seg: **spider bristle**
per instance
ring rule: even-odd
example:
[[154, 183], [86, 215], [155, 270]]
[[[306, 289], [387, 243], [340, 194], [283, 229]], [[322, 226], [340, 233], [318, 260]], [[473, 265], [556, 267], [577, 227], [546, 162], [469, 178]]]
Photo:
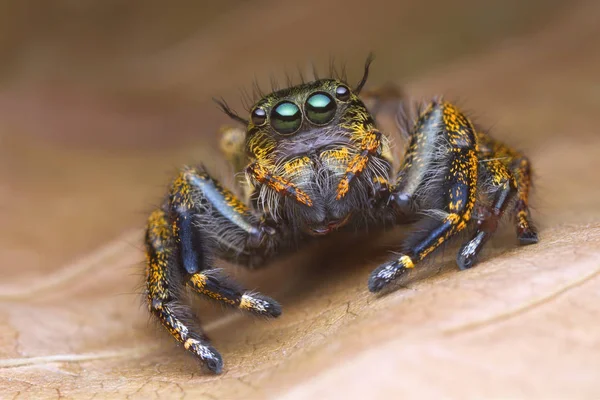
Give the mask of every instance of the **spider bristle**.
[[257, 77], [255, 75], [253, 82], [252, 87], [253, 85], [253, 94], [255, 98], [256, 99], [264, 97], [265, 94], [264, 93], [260, 87]]
[[235, 111], [231, 109], [223, 98], [219, 99], [213, 97], [213, 101], [219, 106], [221, 110], [233, 120], [240, 123], [244, 125], [248, 125], [249, 121], [239, 116]]
[[355, 89], [355, 91], [358, 95], [366, 83], [368, 78], [370, 65], [374, 60], [374, 53], [370, 52], [365, 62], [364, 69], [363, 77], [362, 78]]
[[347, 75], [346, 62], [343, 62], [341, 66], [341, 78], [340, 80], [345, 83], [347, 82]]
[[293, 80], [291, 76], [287, 70], [286, 69], [285, 74], [286, 79], [287, 87], [291, 87], [293, 84]]
[[270, 75], [270, 79], [271, 91], [273, 91], [274, 92], [279, 90], [279, 85], [277, 80], [274, 74], [272, 74]]
[[305, 79], [304, 74], [300, 66], [297, 66], [297, 70], [299, 78], [300, 78], [300, 82], [303, 84], [305, 83]]
[[315, 80], [319, 80], [319, 74], [315, 63], [313, 62], [311, 62], [312, 71], [313, 75], [313, 79]]
[[330, 78], [334, 78], [335, 68], [335, 58], [332, 54], [329, 58], [329, 76]]
[[396, 125], [402, 136], [406, 138], [409, 137], [413, 124], [413, 117], [411, 108], [410, 104], [406, 102], [402, 102], [399, 106], [396, 115]]
[[255, 102], [253, 98], [251, 97], [246, 88], [242, 87], [239, 91], [244, 109], [249, 113], [251, 109]]

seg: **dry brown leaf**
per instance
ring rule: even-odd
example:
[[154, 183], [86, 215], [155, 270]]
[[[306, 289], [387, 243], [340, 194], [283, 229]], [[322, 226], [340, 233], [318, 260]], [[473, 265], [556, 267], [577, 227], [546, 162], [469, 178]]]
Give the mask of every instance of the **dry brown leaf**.
[[[0, 168], [1, 256], [3, 275], [0, 292], [0, 398], [103, 398], [107, 397], [156, 398], [366, 398], [441, 397], [464, 398], [596, 398], [600, 397], [600, 198], [600, 142], [599, 127], [600, 6], [593, 1], [574, 3], [570, 11], [545, 28], [487, 52], [443, 66], [407, 86], [408, 91], [418, 97], [443, 92], [477, 112], [482, 123], [495, 125], [495, 135], [520, 146], [531, 156], [536, 170], [535, 217], [541, 228], [541, 242], [535, 246], [515, 248], [512, 230], [507, 228], [493, 243], [479, 267], [460, 273], [455, 270], [451, 249], [427, 265], [428, 279], [408, 279], [405, 287], [384, 297], [368, 294], [365, 281], [371, 269], [386, 257], [385, 246], [395, 243], [393, 237], [380, 238], [369, 249], [350, 253], [330, 242], [255, 274], [233, 271], [240, 280], [282, 301], [285, 314], [276, 321], [255, 320], [201, 303], [206, 328], [226, 360], [223, 376], [202, 375], [196, 363], [150, 322], [139, 295], [143, 256], [140, 250], [141, 225], [154, 200], [159, 198], [168, 167], [211, 152], [208, 148], [163, 149], [150, 146], [137, 152], [75, 147], [19, 131], [23, 126], [10, 117], [20, 110], [17, 102], [0, 110], [2, 119]], [[90, 119], [103, 115], [91, 106]], [[128, 120], [115, 117], [114, 127]]]

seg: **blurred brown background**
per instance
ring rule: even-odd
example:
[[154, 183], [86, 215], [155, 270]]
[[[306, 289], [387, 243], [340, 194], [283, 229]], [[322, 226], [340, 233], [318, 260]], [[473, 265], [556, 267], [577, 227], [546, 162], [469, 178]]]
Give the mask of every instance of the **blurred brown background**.
[[[428, 397], [597, 398], [600, 394], [600, 298], [600, 194], [598, 177], [600, 149], [600, 5], [594, 1], [383, 1], [249, 1], [193, 2], [57, 0], [53, 1], [0, 1], [0, 227], [0, 398], [26, 397], [241, 398]], [[272, 75], [278, 79], [314, 63], [325, 71], [331, 57], [346, 63], [350, 79], [358, 80], [367, 52], [376, 52], [369, 87], [395, 81], [417, 99], [442, 93], [457, 101], [482, 123], [493, 127], [493, 135], [524, 150], [533, 160], [537, 182], [534, 207], [543, 242], [528, 248], [515, 248], [512, 230], [507, 227], [494, 241], [480, 267], [460, 274], [454, 270], [452, 250], [427, 267], [436, 274], [380, 299], [366, 291], [367, 273], [388, 255], [379, 243], [367, 254], [353, 255], [325, 246], [259, 273], [233, 272], [241, 281], [281, 300], [286, 310], [278, 321], [253, 321], [201, 303], [208, 331], [225, 358], [226, 373], [219, 377], [201, 375], [197, 364], [149, 321], [139, 295], [143, 269], [140, 236], [147, 212], [160, 201], [170, 178], [180, 164], [203, 161], [225, 178], [231, 173], [215, 155], [219, 125], [228, 122], [209, 99], [221, 95], [241, 111], [240, 89], [250, 89], [254, 79], [266, 89]]]

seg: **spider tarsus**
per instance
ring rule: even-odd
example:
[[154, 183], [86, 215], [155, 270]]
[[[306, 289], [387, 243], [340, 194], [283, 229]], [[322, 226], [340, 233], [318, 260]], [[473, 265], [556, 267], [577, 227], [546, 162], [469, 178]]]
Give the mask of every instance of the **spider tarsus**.
[[257, 293], [245, 293], [242, 298], [241, 308], [260, 316], [276, 318], [282, 314], [282, 307], [277, 301], [267, 296]]
[[[469, 269], [475, 265], [477, 261], [477, 257], [479, 253], [491, 235], [488, 231], [479, 230], [472, 239], [465, 243], [460, 249], [457, 255], [456, 261], [458, 266], [460, 270], [464, 270]], [[496, 231], [494, 229], [492, 232]]]
[[397, 261], [392, 262], [384, 263], [371, 272], [368, 282], [368, 287], [369, 291], [373, 293], [377, 293], [381, 291], [398, 278], [406, 272], [405, 268], [401, 267]]
[[223, 369], [223, 365], [224, 365], [222, 357], [218, 351], [214, 347], [210, 346], [205, 346], [203, 350], [204, 350], [202, 355], [198, 355], [204, 366], [212, 373], [217, 374], [221, 374]]
[[375, 276], [371, 275], [369, 279], [368, 286], [369, 291], [373, 293], [377, 293], [381, 291], [389, 282], [387, 282], [384, 280]]
[[532, 229], [531, 229], [518, 233], [518, 240], [520, 245], [529, 245], [538, 243], [539, 240], [537, 232]]

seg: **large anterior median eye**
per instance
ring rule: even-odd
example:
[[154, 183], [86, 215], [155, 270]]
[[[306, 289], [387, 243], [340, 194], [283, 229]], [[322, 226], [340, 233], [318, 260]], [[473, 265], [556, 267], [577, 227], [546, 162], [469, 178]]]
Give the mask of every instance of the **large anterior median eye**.
[[299, 107], [294, 103], [287, 101], [283, 101], [275, 106], [271, 112], [270, 121], [273, 128], [280, 134], [290, 134], [296, 132], [300, 127], [302, 123], [302, 114]]
[[307, 118], [313, 123], [317, 125], [323, 125], [331, 121], [335, 115], [336, 107], [336, 103], [329, 94], [322, 92], [318, 92], [311, 95], [306, 102], [305, 107]]

